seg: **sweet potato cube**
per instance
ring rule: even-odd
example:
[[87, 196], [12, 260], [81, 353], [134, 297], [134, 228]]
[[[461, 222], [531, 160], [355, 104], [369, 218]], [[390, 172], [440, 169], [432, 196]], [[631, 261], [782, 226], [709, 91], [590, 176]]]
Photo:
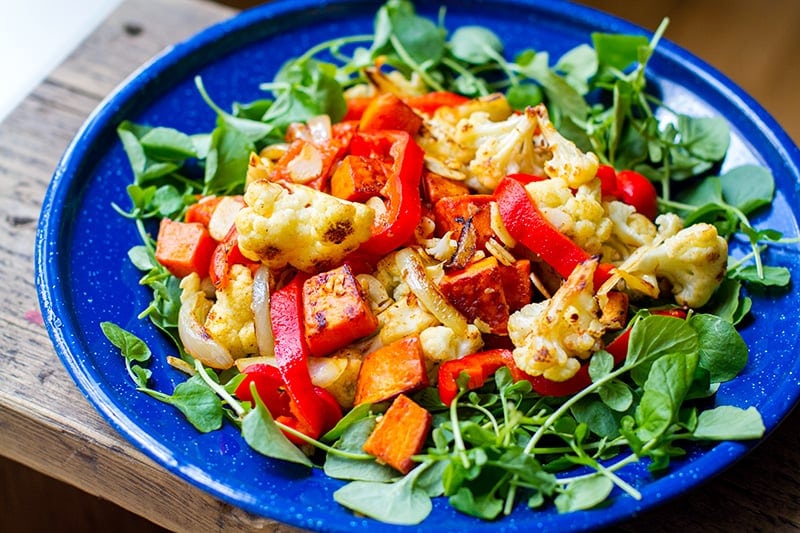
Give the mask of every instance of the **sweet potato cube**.
[[380, 192], [387, 180], [386, 167], [384, 163], [378, 159], [352, 155], [347, 155], [342, 161], [334, 172], [330, 183], [332, 195], [349, 201], [364, 202], [371, 197], [379, 195]]
[[455, 308], [462, 312], [469, 321], [480, 319], [490, 327], [490, 333], [503, 335], [507, 333], [507, 324], [509, 316], [509, 307], [505, 296], [500, 267], [497, 261], [492, 255], [479, 261], [471, 263], [463, 269], [448, 273], [441, 279], [440, 286], [442, 292]]
[[312, 355], [321, 357], [349, 344], [353, 341], [374, 332], [378, 326], [378, 321], [363, 293], [360, 284], [347, 264], [335, 269], [315, 275], [305, 281], [303, 287], [303, 303], [306, 338]]
[[373, 98], [364, 110], [360, 120], [359, 131], [398, 130], [405, 131], [412, 135], [416, 134], [422, 126], [422, 118], [407, 104], [394, 94], [384, 93]]
[[212, 254], [216, 245], [205, 226], [198, 222], [186, 223], [163, 218], [160, 224], [156, 246], [155, 259], [175, 276], [181, 278], [193, 272], [203, 277], [207, 275]]
[[427, 386], [429, 382], [419, 337], [415, 335], [403, 338], [370, 353], [363, 359], [356, 386], [355, 404], [380, 402], [388, 400], [400, 394], [412, 391]]
[[450, 179], [435, 173], [428, 171], [424, 171], [422, 178], [423, 193], [432, 206], [444, 197], [463, 196], [469, 195], [469, 189], [464, 183]]
[[491, 225], [491, 211], [490, 204], [493, 199], [492, 195], [470, 195], [466, 196], [453, 196], [440, 199], [434, 206], [434, 217], [436, 225], [436, 232], [439, 236], [443, 235], [448, 231], [452, 231], [453, 238], [458, 238], [464, 225], [470, 218], [477, 235], [476, 245], [480, 249], [484, 248], [485, 244], [494, 234]]
[[509, 312], [517, 311], [532, 301], [532, 286], [530, 276], [530, 261], [526, 259], [515, 261], [511, 266], [499, 265], [504, 294], [509, 308]]
[[363, 450], [404, 474], [412, 470], [416, 463], [411, 458], [421, 451], [430, 430], [432, 422], [432, 417], [430, 413], [402, 393], [392, 403], [363, 445]]

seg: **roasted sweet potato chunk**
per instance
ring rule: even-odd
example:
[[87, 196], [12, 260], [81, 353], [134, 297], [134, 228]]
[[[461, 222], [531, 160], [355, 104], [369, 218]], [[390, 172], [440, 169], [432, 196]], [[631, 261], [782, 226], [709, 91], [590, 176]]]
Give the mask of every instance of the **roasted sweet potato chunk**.
[[465, 223], [471, 219], [471, 223], [476, 232], [476, 245], [478, 249], [484, 248], [485, 244], [494, 234], [491, 225], [491, 211], [490, 204], [493, 199], [492, 195], [469, 195], [467, 196], [451, 196], [440, 199], [434, 206], [434, 213], [437, 235], [442, 236], [448, 231], [453, 231], [452, 235], [457, 239]]
[[361, 116], [359, 130], [364, 131], [391, 130], [401, 130], [413, 135], [417, 133], [422, 125], [422, 118], [407, 104], [394, 94], [384, 93], [373, 98], [364, 110]]
[[469, 188], [461, 182], [447, 178], [435, 173], [428, 171], [424, 171], [422, 178], [422, 185], [425, 198], [433, 205], [443, 198], [457, 196], [463, 196], [470, 194]]
[[425, 363], [418, 335], [406, 337], [385, 346], [367, 355], [363, 360], [356, 385], [355, 405], [363, 403], [374, 403], [389, 400], [402, 393], [406, 393], [428, 385], [428, 380]]
[[412, 460], [413, 456], [421, 451], [431, 427], [432, 417], [430, 413], [402, 393], [394, 401], [379, 421], [376, 427], [364, 443], [363, 447], [364, 451], [376, 457], [382, 462], [405, 474], [412, 470], [416, 463]]
[[303, 283], [303, 301], [306, 338], [312, 355], [319, 357], [327, 354], [375, 331], [378, 326], [378, 321], [364, 295], [359, 284], [349, 266], [346, 264], [337, 268], [311, 277]]
[[387, 179], [385, 163], [377, 159], [351, 155], [346, 155], [333, 174], [330, 185], [332, 195], [349, 201], [364, 202], [371, 197], [378, 196]]
[[509, 315], [509, 307], [505, 295], [500, 266], [495, 257], [491, 256], [476, 262], [471, 263], [463, 269], [448, 273], [441, 279], [440, 286], [442, 292], [449, 301], [471, 321], [479, 319], [486, 323], [493, 334], [506, 334]]

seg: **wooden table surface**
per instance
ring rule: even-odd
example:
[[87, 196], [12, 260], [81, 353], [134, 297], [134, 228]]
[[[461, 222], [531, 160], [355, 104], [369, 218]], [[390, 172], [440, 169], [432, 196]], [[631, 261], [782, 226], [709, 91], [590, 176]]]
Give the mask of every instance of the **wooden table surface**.
[[[41, 202], [58, 158], [91, 110], [140, 64], [167, 46], [235, 13], [234, 9], [202, 0], [127, 0], [0, 125], [0, 286], [7, 287], [0, 311], [0, 455], [129, 510], [162, 527], [177, 531], [241, 531], [290, 529], [221, 502], [166, 471], [123, 440], [95, 411], [72, 381], [53, 350], [39, 314], [33, 272], [34, 239]], [[743, 2], [713, 1], [692, 2], [672, 1], [649, 2], [592, 0], [587, 3], [622, 15], [653, 29], [665, 14], [673, 19], [668, 37], [685, 46], [732, 77], [772, 112], [796, 140], [800, 138], [800, 113], [794, 101], [799, 71], [784, 68], [800, 50], [795, 26], [800, 18], [800, 2], [771, 3], [769, 12]], [[800, 527], [800, 413], [795, 412], [747, 458], [696, 490], [614, 527], [620, 531], [714, 530], [725, 531], [794, 529]], [[2, 514], [14, 514], [1, 497], [15, 491], [6, 487], [0, 491]], [[42, 510], [58, 502], [40, 502]]]

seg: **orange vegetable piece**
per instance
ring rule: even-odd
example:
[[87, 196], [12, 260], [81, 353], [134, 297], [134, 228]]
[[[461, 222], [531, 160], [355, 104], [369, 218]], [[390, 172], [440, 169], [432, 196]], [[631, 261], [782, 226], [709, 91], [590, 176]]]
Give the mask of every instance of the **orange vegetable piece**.
[[499, 264], [500, 274], [503, 290], [510, 312], [516, 311], [530, 303], [532, 299], [532, 288], [530, 276], [530, 261], [525, 259], [515, 261], [511, 266]]
[[430, 413], [402, 393], [393, 402], [377, 424], [375, 428], [363, 445], [363, 450], [404, 474], [412, 470], [416, 463], [411, 458], [421, 451], [430, 430], [432, 422], [432, 417]]
[[422, 118], [407, 104], [394, 94], [384, 93], [373, 98], [364, 110], [360, 120], [360, 131], [397, 130], [405, 131], [412, 135], [416, 134], [422, 126]]
[[406, 393], [427, 386], [429, 383], [419, 337], [415, 335], [401, 339], [368, 354], [363, 360], [356, 385], [355, 404], [380, 402], [388, 400], [402, 393]]
[[464, 314], [469, 322], [480, 319], [490, 327], [490, 333], [503, 335], [507, 333], [507, 324], [509, 316], [509, 307], [506, 299], [499, 265], [495, 257], [489, 256], [479, 261], [471, 263], [463, 269], [447, 273], [440, 282], [441, 291], [454, 307]]
[[202, 197], [195, 203], [189, 206], [186, 211], [184, 221], [189, 223], [196, 222], [208, 227], [209, 222], [212, 215], [216, 208], [224, 197], [218, 196], [205, 196], [207, 197]]
[[157, 261], [164, 266], [175, 276], [181, 278], [193, 272], [203, 277], [207, 276], [210, 260], [216, 244], [206, 228], [201, 223], [195, 222], [188, 223], [175, 221], [165, 218], [160, 223], [156, 246], [155, 256]]
[[443, 198], [448, 197], [469, 195], [470, 192], [467, 186], [461, 182], [447, 178], [435, 173], [428, 171], [424, 171], [422, 179], [423, 192], [428, 201], [433, 205]]
[[360, 284], [347, 264], [335, 269], [309, 277], [303, 284], [303, 308], [306, 338], [311, 354], [318, 357], [327, 355], [357, 339], [373, 333], [378, 326], [378, 321], [363, 293]]
[[485, 244], [494, 234], [491, 225], [491, 211], [490, 204], [493, 199], [492, 195], [469, 195], [467, 196], [451, 196], [440, 199], [434, 206], [434, 214], [437, 235], [442, 236], [448, 231], [452, 231], [453, 238], [458, 238], [465, 223], [471, 218], [473, 227], [477, 234], [476, 245], [478, 249], [484, 248]]
[[364, 202], [371, 197], [378, 196], [387, 179], [386, 166], [383, 162], [377, 159], [347, 154], [334, 172], [330, 183], [332, 195], [349, 201]]

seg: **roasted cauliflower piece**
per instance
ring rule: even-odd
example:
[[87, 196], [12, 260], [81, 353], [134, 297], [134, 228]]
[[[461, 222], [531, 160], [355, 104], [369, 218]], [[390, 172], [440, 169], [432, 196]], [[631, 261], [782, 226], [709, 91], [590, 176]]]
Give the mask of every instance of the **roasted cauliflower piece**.
[[495, 189], [501, 179], [509, 174], [517, 173], [542, 174], [544, 161], [541, 153], [537, 151], [534, 145], [534, 134], [538, 126], [537, 117], [533, 108], [527, 108], [524, 113], [512, 115], [503, 121], [493, 121], [488, 112], [476, 112], [456, 125], [455, 141], [461, 146], [474, 148], [474, 157], [469, 163], [467, 184], [480, 192], [489, 192]]
[[526, 189], [538, 208], [549, 222], [560, 232], [568, 237], [590, 254], [600, 253], [603, 244], [611, 237], [614, 226], [612, 220], [608, 217], [601, 201], [600, 180], [594, 179], [578, 187], [574, 194], [565, 180], [561, 178], [551, 178], [526, 184]]
[[594, 296], [593, 275], [598, 263], [595, 258], [577, 266], [564, 283], [549, 300], [529, 304], [511, 315], [508, 325], [510, 339], [514, 345], [513, 356], [518, 367], [532, 376], [542, 376], [553, 381], [564, 381], [574, 376], [580, 367], [581, 360], [585, 360], [602, 347], [601, 337], [605, 329], [599, 320], [600, 312], [599, 306]]
[[342, 259], [370, 237], [374, 212], [363, 204], [345, 201], [303, 185], [259, 180], [250, 184], [244, 196], [247, 206], [240, 211], [235, 221], [239, 236], [238, 244], [243, 254], [251, 260], [260, 261], [273, 270], [289, 265], [306, 272], [319, 272], [335, 267]]
[[205, 327], [211, 337], [219, 343], [227, 348], [234, 359], [258, 353], [253, 314], [251, 307], [253, 278], [250, 269], [242, 265], [232, 265], [230, 272], [229, 283], [222, 289], [216, 291], [216, 300], [210, 309], [205, 321]]
[[595, 178], [599, 164], [597, 156], [590, 152], [584, 153], [571, 141], [565, 138], [559, 133], [551, 122], [546, 108], [542, 103], [525, 112], [531, 114], [535, 115], [538, 126], [537, 141], [543, 140], [544, 148], [550, 155], [544, 164], [544, 172], [551, 178], [561, 178], [572, 188], [577, 188]]
[[657, 226], [645, 216], [637, 212], [633, 206], [615, 200], [604, 204], [608, 217], [612, 222], [612, 231], [610, 236], [603, 246], [602, 255], [604, 260], [618, 263], [628, 258], [636, 249], [651, 243], [655, 240], [657, 233]]
[[453, 359], [460, 358], [473, 353], [479, 352], [483, 345], [483, 340], [479, 329], [470, 323], [467, 327], [467, 334], [463, 336], [458, 335], [450, 328], [443, 325], [433, 326], [423, 330], [420, 334], [421, 347], [425, 358], [428, 363], [438, 363]]
[[[706, 304], [725, 276], [726, 272], [728, 251], [727, 241], [718, 234], [715, 226], [704, 223], [698, 223], [682, 229], [658, 243], [643, 248], [632, 266], [620, 266], [626, 274], [642, 279], [655, 277], [659, 281], [666, 281], [677, 304], [695, 309]], [[675, 227], [671, 225], [668, 231], [674, 231]]]

